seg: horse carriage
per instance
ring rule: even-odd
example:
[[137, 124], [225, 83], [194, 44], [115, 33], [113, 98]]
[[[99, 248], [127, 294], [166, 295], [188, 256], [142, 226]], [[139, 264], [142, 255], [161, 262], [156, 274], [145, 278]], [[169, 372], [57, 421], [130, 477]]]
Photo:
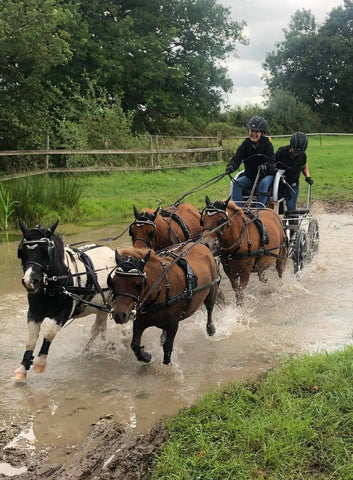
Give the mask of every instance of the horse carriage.
[[[278, 169], [275, 174], [274, 182], [270, 191], [267, 195], [268, 199], [266, 204], [269, 208], [273, 209], [281, 216], [282, 224], [288, 240], [288, 249], [287, 256], [293, 261], [294, 271], [296, 273], [304, 267], [317, 254], [319, 246], [319, 225], [317, 220], [310, 210], [311, 206], [311, 185], [308, 186], [306, 205], [304, 209], [293, 211], [288, 211], [285, 207], [284, 186], [290, 189], [290, 186], [286, 185], [284, 174], [284, 170]], [[244, 195], [243, 208], [253, 210], [260, 207], [264, 208], [265, 206], [256, 201], [256, 192], [257, 182], [255, 181], [252, 191], [243, 191]], [[231, 180], [230, 195], [232, 196], [233, 186], [237, 179], [243, 175], [245, 171], [241, 171]]]
[[[134, 211], [135, 221], [128, 227], [133, 247], [120, 253], [106, 246], [84, 246], [78, 249], [68, 246], [54, 233], [58, 222], [47, 229], [38, 226], [30, 230], [20, 221], [23, 238], [17, 251], [24, 273], [22, 282], [28, 293], [28, 338], [22, 361], [14, 376], [15, 381], [25, 381], [30, 367], [39, 372], [44, 371], [50, 346], [57, 332], [68, 320], [95, 312], [96, 316], [87, 349], [99, 333], [105, 334], [107, 317], [111, 315], [116, 323], [124, 323], [134, 316], [133, 336], [131, 346], [138, 360], [149, 363], [151, 357], [140, 344], [143, 331], [150, 326], [157, 326], [163, 330], [162, 336], [165, 365], [170, 362], [174, 340], [179, 321], [189, 317], [204, 303], [207, 311], [207, 335], [213, 335], [215, 330], [212, 320], [212, 312], [217, 296], [223, 297], [219, 290], [218, 259], [219, 258], [236, 294], [237, 305], [242, 305], [245, 288], [252, 272], [257, 272], [260, 281], [266, 281], [265, 270], [274, 265], [281, 278], [288, 258], [292, 259], [296, 273], [319, 251], [319, 228], [317, 220], [310, 212], [311, 190], [309, 185], [306, 209], [290, 212], [285, 210], [281, 187], [284, 181], [283, 170], [278, 170], [267, 203], [270, 208], [259, 208], [253, 200], [256, 183], [241, 208], [229, 199], [211, 202], [206, 195], [206, 205], [200, 213], [192, 204], [176, 202], [165, 209]], [[42, 322], [47, 317], [52, 321], [43, 333], [43, 342], [37, 357], [33, 356]], [[211, 184], [223, 178], [223, 174], [205, 183]], [[232, 181], [236, 181], [241, 172]]]

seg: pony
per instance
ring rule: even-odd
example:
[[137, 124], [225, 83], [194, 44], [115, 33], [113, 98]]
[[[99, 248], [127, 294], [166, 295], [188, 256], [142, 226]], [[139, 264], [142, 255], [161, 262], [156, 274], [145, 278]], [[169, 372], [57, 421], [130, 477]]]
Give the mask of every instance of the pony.
[[151, 250], [132, 248], [116, 252], [116, 262], [117, 266], [108, 278], [108, 284], [112, 290], [113, 302], [111, 312], [113, 318], [117, 324], [125, 324], [132, 316], [134, 320], [131, 347], [136, 356], [137, 360], [147, 363], [151, 362], [151, 356], [141, 345], [141, 338], [145, 329], [154, 326], [163, 330], [161, 341], [164, 353], [163, 364], [170, 364], [175, 336], [179, 325], [179, 321], [189, 317], [196, 312], [204, 302], [207, 312], [206, 332], [210, 336], [214, 335], [215, 329], [212, 319], [212, 314], [217, 294], [220, 278], [215, 260], [209, 249], [202, 244], [189, 242], [185, 245], [176, 245], [164, 252], [157, 253]]
[[181, 243], [190, 239], [195, 240], [201, 235], [201, 230], [200, 221], [201, 215], [197, 208], [190, 204], [186, 203], [180, 203], [171, 205], [162, 210], [159, 206], [155, 211], [145, 208], [139, 213], [135, 206], [133, 207], [135, 220], [129, 227], [129, 233], [132, 238], [132, 245], [137, 248], [151, 248], [156, 251], [167, 247], [174, 244]]
[[288, 240], [282, 225], [281, 219], [277, 213], [271, 209], [244, 210], [236, 205], [230, 198], [224, 201], [211, 202], [207, 195], [205, 199], [206, 206], [201, 213], [202, 237], [202, 243], [208, 246], [215, 255], [219, 256], [224, 270], [230, 281], [236, 296], [237, 306], [241, 305], [244, 299], [244, 291], [249, 281], [251, 272], [257, 272], [260, 281], [267, 282], [264, 271], [275, 264], [279, 276], [281, 279], [287, 260]]
[[[91, 338], [86, 346], [87, 350], [99, 333], [105, 334], [107, 320], [107, 316], [110, 310], [109, 300], [110, 290], [107, 286], [107, 274], [115, 264], [115, 254], [113, 249], [106, 247], [87, 246], [80, 249], [74, 249], [69, 246], [65, 246], [62, 240], [55, 232], [58, 221], [48, 228], [38, 226], [29, 230], [20, 219], [19, 223], [23, 234], [23, 238], [18, 246], [18, 257], [21, 261], [23, 272], [22, 283], [28, 294], [28, 311], [27, 315], [28, 335], [26, 347], [20, 367], [14, 372], [14, 381], [23, 382], [27, 379], [27, 372], [33, 363], [33, 370], [39, 373], [45, 371], [49, 348], [56, 334], [69, 319], [86, 316], [94, 312], [96, 318], [91, 330]], [[43, 333], [43, 342], [35, 361], [33, 354], [44, 318], [50, 319]]]

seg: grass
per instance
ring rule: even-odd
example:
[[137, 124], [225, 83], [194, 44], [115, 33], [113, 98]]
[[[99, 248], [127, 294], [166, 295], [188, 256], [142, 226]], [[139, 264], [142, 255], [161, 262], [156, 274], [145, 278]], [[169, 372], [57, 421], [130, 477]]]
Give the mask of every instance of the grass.
[[158, 454], [152, 476], [153, 480], [197, 480], [255, 479], [308, 480], [313, 479], [328, 480], [353, 478], [353, 463], [352, 459], [353, 443], [353, 413], [351, 400], [353, 393], [353, 349], [349, 347], [342, 351], [331, 354], [323, 353], [285, 361], [281, 367], [270, 372], [264, 377], [245, 382], [232, 383], [218, 393], [204, 396], [197, 404], [178, 413], [166, 422], [169, 433], [169, 439]]
[[[53, 176], [32, 177], [7, 183], [6, 187], [11, 186], [9, 202], [15, 202], [11, 218], [6, 218], [14, 227], [18, 217], [26, 220], [28, 224], [37, 223], [48, 224], [59, 218], [61, 223], [70, 222], [87, 225], [94, 224], [118, 225], [133, 220], [133, 204], [139, 210], [145, 207], [155, 208], [160, 204], [164, 207], [172, 203], [189, 191], [224, 172], [227, 163], [235, 151], [241, 140], [224, 140], [223, 164], [214, 166], [206, 164], [202, 167], [196, 167], [180, 169], [169, 169], [152, 172], [131, 171], [99, 174], [78, 174], [74, 176], [66, 175], [61, 177]], [[310, 137], [308, 151], [308, 163], [314, 183], [312, 191], [312, 199], [344, 202], [352, 199], [351, 186], [353, 179], [353, 170], [351, 166], [351, 153], [353, 136], [317, 136]], [[206, 193], [212, 200], [226, 198], [229, 194], [230, 182], [227, 176], [218, 182], [185, 197], [184, 201], [194, 204], [198, 208], [204, 208]], [[299, 202], [305, 202], [307, 193], [307, 185], [302, 177]], [[288, 138], [274, 138], [273, 142], [275, 150], [280, 146], [288, 143]]]

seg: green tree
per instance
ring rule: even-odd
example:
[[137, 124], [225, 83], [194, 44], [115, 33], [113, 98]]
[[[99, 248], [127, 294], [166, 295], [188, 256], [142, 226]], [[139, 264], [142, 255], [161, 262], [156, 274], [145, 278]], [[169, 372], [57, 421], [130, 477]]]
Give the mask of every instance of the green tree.
[[14, 148], [26, 145], [37, 146], [43, 142], [44, 134], [47, 130], [48, 114], [57, 92], [57, 85], [48, 83], [48, 74], [55, 65], [63, 65], [68, 63], [73, 55], [70, 46], [70, 31], [75, 30], [76, 20], [72, 9], [63, 3], [52, 0], [25, 0], [21, 1], [3, 0], [0, 5], [0, 148]]
[[290, 134], [296, 131], [312, 132], [319, 131], [320, 127], [320, 121], [319, 116], [312, 111], [308, 105], [303, 103], [290, 93], [283, 90], [277, 90], [267, 101], [265, 113], [266, 118], [270, 126], [270, 130], [272, 134]]
[[195, 116], [202, 118], [218, 109], [222, 100], [222, 93], [230, 90], [232, 85], [225, 68], [219, 64], [227, 55], [234, 51], [236, 42], [243, 41], [242, 32], [243, 23], [233, 22], [230, 17], [230, 11], [213, 0], [126, 0], [118, 4], [114, 1], [83, 0], [80, 4], [80, 11], [88, 32], [87, 43], [84, 50], [76, 53], [70, 63], [70, 73], [76, 81], [80, 82], [80, 75], [83, 70], [113, 97], [117, 95], [121, 98], [123, 109], [135, 111], [135, 120], [141, 128], [154, 129], [162, 128], [164, 119], [183, 117], [188, 120], [195, 120]]
[[318, 27], [313, 16], [310, 11], [303, 10], [295, 13], [285, 33], [285, 40], [276, 45], [277, 50], [269, 54], [264, 65], [267, 74], [265, 79], [271, 95], [278, 89], [286, 90], [319, 114], [324, 124], [351, 130], [353, 123], [352, 119], [353, 97], [353, 67], [352, 58], [353, 36], [353, 2], [349, 0], [344, 0], [344, 6], [333, 9], [322, 26]]

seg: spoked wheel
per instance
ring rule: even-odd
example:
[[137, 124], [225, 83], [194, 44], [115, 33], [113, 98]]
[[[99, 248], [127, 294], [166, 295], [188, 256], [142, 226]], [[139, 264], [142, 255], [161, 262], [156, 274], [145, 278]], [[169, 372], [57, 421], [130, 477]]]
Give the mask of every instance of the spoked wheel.
[[312, 219], [309, 224], [308, 229], [308, 252], [310, 257], [310, 261], [318, 252], [319, 246], [319, 225], [317, 220], [316, 219]]
[[300, 270], [302, 270], [305, 265], [308, 261], [308, 246], [307, 237], [304, 231], [300, 228], [296, 236], [293, 253], [294, 273], [296, 273]]

